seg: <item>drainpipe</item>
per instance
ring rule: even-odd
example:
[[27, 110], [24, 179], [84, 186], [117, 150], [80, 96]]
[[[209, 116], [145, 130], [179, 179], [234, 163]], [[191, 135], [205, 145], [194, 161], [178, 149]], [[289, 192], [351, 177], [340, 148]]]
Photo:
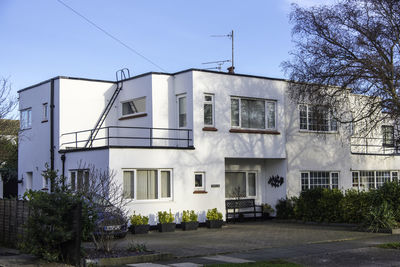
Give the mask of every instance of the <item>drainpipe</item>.
[[54, 170], [54, 79], [51, 80], [50, 95], [50, 169], [53, 170]]
[[62, 185], [64, 188], [65, 184], [65, 165], [66, 155], [64, 154], [61, 155], [62, 167]]

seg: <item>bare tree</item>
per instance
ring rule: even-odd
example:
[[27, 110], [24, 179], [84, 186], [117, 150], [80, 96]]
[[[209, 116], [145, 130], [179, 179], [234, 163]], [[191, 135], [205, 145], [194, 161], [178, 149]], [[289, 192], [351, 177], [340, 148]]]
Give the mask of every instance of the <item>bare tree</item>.
[[[295, 44], [295, 50], [291, 52], [292, 59], [282, 63], [284, 70], [288, 73], [291, 80], [296, 82], [290, 84], [290, 96], [294, 100], [327, 107], [331, 110], [337, 121], [344, 123], [354, 122], [364, 125], [366, 130], [370, 129], [382, 120], [397, 120], [400, 116], [400, 97], [399, 93], [400, 77], [400, 1], [394, 0], [341, 0], [331, 6], [319, 6], [308, 8], [302, 8], [295, 4], [289, 18], [293, 26], [292, 32]], [[356, 96], [361, 94], [367, 97]], [[351, 107], [357, 107], [356, 111]]]
[[11, 114], [15, 108], [17, 104], [17, 99], [11, 95], [11, 86], [9, 80], [5, 78], [0, 78], [0, 120], [3, 119], [10, 117]]

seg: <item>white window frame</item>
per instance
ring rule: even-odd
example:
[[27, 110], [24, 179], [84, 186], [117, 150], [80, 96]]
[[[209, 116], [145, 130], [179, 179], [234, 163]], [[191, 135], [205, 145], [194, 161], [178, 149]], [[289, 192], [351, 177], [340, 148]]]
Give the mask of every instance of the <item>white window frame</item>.
[[31, 129], [32, 127], [32, 108], [30, 107], [25, 109], [20, 110], [20, 130], [24, 130]]
[[[136, 169], [129, 168], [125, 169], [122, 169], [122, 172], [129, 171], [129, 172], [133, 172], [134, 182], [134, 188], [135, 192], [133, 193], [134, 197], [135, 198], [127, 198], [133, 200], [136, 202], [151, 202], [168, 201], [172, 201], [174, 193], [173, 190], [174, 186], [173, 185], [174, 178], [173, 180], [173, 169], [165, 168], [158, 169], [152, 168], [138, 168]], [[137, 189], [138, 191], [137, 182], [137, 171], [157, 171], [157, 194], [158, 198], [156, 199], [137, 199]], [[170, 172], [170, 197], [164, 198], [162, 197], [161, 186], [161, 172], [164, 172], [162, 171], [166, 171]]]
[[[258, 187], [257, 189], [258, 183], [258, 171], [252, 170], [240, 170], [236, 171], [225, 171], [225, 175], [227, 173], [245, 173], [246, 185], [246, 196], [244, 197], [240, 197], [243, 199], [257, 199], [259, 194], [258, 193]], [[255, 175], [255, 196], [249, 196], [249, 173], [254, 173]], [[232, 198], [226, 198], [225, 196], [225, 199], [235, 199], [234, 197]]]
[[48, 107], [48, 103], [43, 103], [42, 106], [42, 122], [47, 122], [48, 120], [48, 114], [49, 116], [48, 111], [49, 113]]
[[[231, 128], [249, 130], [276, 130], [277, 128], [277, 100], [264, 99], [260, 98], [243, 97], [235, 96], [231, 96], [230, 100], [235, 99], [239, 101], [238, 108], [240, 109], [238, 110], [239, 114], [239, 125], [237, 126], [232, 125], [232, 115], [231, 118]], [[242, 112], [241, 103], [241, 99], [246, 100], [253, 100], [264, 101], [264, 114], [265, 118], [264, 119], [264, 123], [265, 127], [263, 128], [248, 128], [242, 127], [241, 112]], [[268, 128], [268, 111], [267, 107], [268, 103], [273, 103], [274, 105], [274, 120], [275, 124], [273, 128]], [[231, 106], [230, 112], [232, 112], [232, 103]]]
[[337, 183], [338, 188], [336, 189], [339, 189], [340, 179], [340, 172], [338, 171], [301, 171], [300, 174], [300, 185], [301, 191], [303, 191], [302, 178], [302, 174], [307, 174], [308, 184], [308, 188], [305, 189], [310, 189], [311, 187], [311, 182], [310, 184], [311, 178], [311, 177], [310, 173], [319, 172], [328, 172], [329, 174], [329, 189], [334, 189], [332, 181], [332, 174], [334, 173], [338, 175], [338, 185]]
[[[214, 94], [206, 93], [204, 93], [203, 104], [203, 122], [205, 127], [215, 127], [215, 107], [214, 102], [215, 104], [214, 98]], [[211, 105], [211, 109], [212, 115], [211, 113], [212, 119], [212, 123], [210, 124], [206, 124], [205, 119], [205, 112], [204, 105], [205, 105], [207, 104]], [[211, 101], [208, 101], [205, 99], [207, 95], [211, 97]]]
[[[394, 173], [397, 173], [396, 180], [399, 181], [399, 171], [395, 170], [353, 170], [355, 171], [351, 171], [352, 175], [352, 188], [354, 188], [360, 190], [367, 190], [369, 189], [361, 185], [361, 179], [360, 172], [373, 172], [374, 174], [374, 186], [371, 188], [375, 189], [378, 188], [377, 184], [377, 172], [389, 172], [390, 174], [390, 182], [393, 182], [394, 180]], [[356, 187], [353, 181], [353, 173], [357, 173], [358, 177], [358, 183]]]
[[[307, 104], [300, 104], [298, 105], [298, 109], [299, 121], [298, 119], [299, 125], [299, 130], [302, 132], [309, 132], [328, 133], [337, 133], [339, 128], [338, 122], [336, 122], [336, 130], [332, 130], [332, 122], [334, 119], [330, 111], [328, 109], [328, 126], [329, 130], [326, 131], [322, 130], [310, 130], [309, 117], [309, 109], [314, 106]], [[306, 121], [307, 129], [301, 129], [301, 125], [300, 120], [301, 119], [300, 115], [300, 111], [302, 106], [305, 106], [306, 108]]]
[[[188, 104], [186, 92], [185, 94], [181, 94], [176, 96], [177, 106], [176, 104], [177, 109], [177, 113], [176, 111], [177, 117], [177, 128], [182, 128], [184, 129], [188, 127]], [[180, 99], [183, 99], [181, 98], [185, 98], [186, 111], [185, 116], [186, 114], [186, 118], [185, 125], [181, 126], [180, 125], [180, 115], [179, 111], [180, 105]]]
[[[139, 97], [123, 101], [121, 101], [121, 113], [120, 113], [122, 118], [127, 117], [139, 115], [146, 114], [147, 108], [146, 96], [141, 96], [143, 97]], [[126, 114], [124, 116], [123, 111], [123, 106], [126, 102], [127, 103], [137, 100], [141, 100], [139, 99], [144, 99], [145, 103], [145, 110], [141, 112], [137, 112]]]
[[205, 189], [205, 172], [196, 171], [198, 172], [194, 172], [194, 178], [197, 176], [195, 175], [201, 175], [202, 179], [201, 182], [202, 180], [202, 186], [196, 186], [195, 182], [197, 181], [194, 179], [194, 186], [195, 191], [204, 191]]
[[45, 189], [50, 190], [50, 179], [48, 178], [42, 177], [42, 185], [43, 187], [41, 188]]
[[[86, 184], [85, 177], [85, 173], [88, 173], [88, 181], [90, 184], [90, 176], [89, 169], [72, 169], [70, 170], [69, 171], [69, 185], [71, 186], [71, 190], [75, 192], [79, 191], [78, 190], [78, 172], [82, 172], [82, 188], [80, 189], [81, 191], [84, 190], [90, 186]], [[76, 174], [75, 175], [74, 180], [74, 188], [72, 188], [72, 173]]]

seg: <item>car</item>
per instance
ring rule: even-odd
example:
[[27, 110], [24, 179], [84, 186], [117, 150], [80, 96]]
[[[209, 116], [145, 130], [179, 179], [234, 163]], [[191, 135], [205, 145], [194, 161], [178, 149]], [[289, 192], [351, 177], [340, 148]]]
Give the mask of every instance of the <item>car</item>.
[[99, 211], [96, 213], [95, 228], [93, 234], [98, 237], [101, 236], [106, 237], [123, 238], [127, 235], [128, 229], [127, 221], [124, 215], [117, 209], [111, 211], [108, 208], [108, 211]]

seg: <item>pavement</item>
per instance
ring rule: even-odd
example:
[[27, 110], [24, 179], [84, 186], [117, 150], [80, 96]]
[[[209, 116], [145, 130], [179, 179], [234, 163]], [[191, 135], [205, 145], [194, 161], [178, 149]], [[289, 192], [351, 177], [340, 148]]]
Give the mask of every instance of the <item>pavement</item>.
[[[400, 242], [400, 235], [360, 232], [349, 227], [339, 226], [329, 226], [278, 222], [277, 221], [251, 222], [224, 225], [222, 229], [214, 229], [200, 228], [196, 231], [183, 231], [179, 229], [171, 233], [161, 233], [153, 231], [145, 235], [129, 235], [124, 239], [116, 240], [116, 247], [127, 248], [133, 244], [145, 244], [148, 249], [164, 253], [171, 253], [176, 257], [172, 260], [140, 264], [129, 264], [125, 266], [167, 266], [188, 267], [216, 263], [235, 263], [281, 259], [307, 266], [400, 266], [400, 250], [376, 248], [378, 244], [393, 242]], [[7, 265], [13, 256], [2, 256], [0, 248], [0, 266], [23, 266], [23, 264], [17, 265]], [[84, 246], [92, 246], [89, 242]], [[8, 262], [3, 259], [8, 258]]]

